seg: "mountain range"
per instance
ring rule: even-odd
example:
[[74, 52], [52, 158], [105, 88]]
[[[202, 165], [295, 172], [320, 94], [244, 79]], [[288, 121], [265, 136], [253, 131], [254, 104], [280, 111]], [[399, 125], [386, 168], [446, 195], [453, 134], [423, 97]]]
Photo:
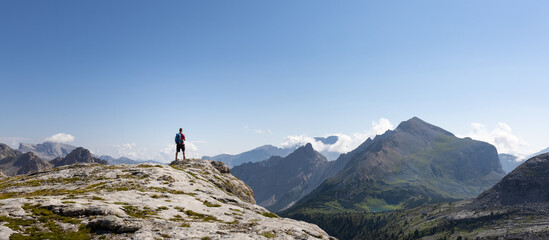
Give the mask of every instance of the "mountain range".
[[[276, 156], [284, 158], [297, 149], [303, 145], [292, 145], [294, 146], [280, 148], [272, 145], [264, 145], [242, 153], [234, 155], [228, 154], [223, 154], [212, 156], [203, 156], [202, 159], [207, 159], [224, 162], [228, 167], [232, 168], [239, 165], [250, 162], [259, 162], [270, 158]], [[329, 136], [325, 137], [315, 137], [314, 140], [319, 142], [325, 145], [333, 145], [339, 140], [339, 136]], [[339, 152], [329, 151], [331, 150], [327, 149], [319, 152], [326, 157], [330, 161], [334, 160], [341, 155]]]
[[53, 168], [53, 164], [50, 163], [41, 159], [32, 152], [22, 153], [12, 149], [8, 146], [0, 143], [0, 171], [4, 174], [10, 176], [32, 173], [45, 169]]
[[18, 150], [23, 153], [32, 152], [37, 156], [44, 160], [48, 161], [58, 157], [63, 157], [78, 147], [67, 144], [52, 142], [45, 142], [40, 144], [36, 144], [20, 143]]
[[346, 213], [301, 215], [301, 219], [317, 224], [330, 234], [343, 240], [350, 239], [482, 239], [549, 239], [549, 174], [549, 154], [543, 154], [531, 158], [507, 175], [497, 184], [477, 197], [472, 199], [455, 202], [424, 205], [416, 208], [380, 213]]
[[361, 211], [378, 212], [419, 206], [424, 204], [453, 201], [475, 197], [483, 191], [491, 187], [501, 179], [505, 174], [501, 167], [496, 148], [488, 143], [473, 140], [469, 138], [458, 138], [450, 132], [425, 122], [415, 117], [407, 121], [403, 122], [393, 131], [389, 131], [371, 140], [367, 140], [355, 150], [342, 156], [337, 160], [345, 163], [345, 167], [333, 177], [329, 178], [311, 193], [306, 196], [285, 212], [288, 216], [297, 213], [321, 211], [322, 212]]
[[288, 148], [280, 148], [270, 145], [266, 145], [238, 154], [234, 155], [226, 154], [222, 154], [214, 156], [203, 156], [202, 159], [207, 159], [216, 161], [220, 161], [226, 164], [230, 168], [249, 162], [256, 162], [269, 159], [270, 157], [277, 156], [284, 157], [288, 155], [297, 149], [297, 146], [292, 147]]
[[299, 148], [292, 153], [285, 157], [275, 156], [265, 161], [244, 163], [231, 169], [232, 174], [242, 180], [254, 190], [256, 200], [258, 204], [274, 212], [286, 209], [313, 190], [329, 176], [325, 175], [327, 171], [335, 162], [330, 162], [321, 154], [313, 149], [310, 143]]
[[90, 151], [81, 147], [77, 147], [65, 156], [63, 157], [58, 157], [50, 161], [43, 160], [33, 152], [22, 153], [16, 150], [12, 149], [8, 146], [0, 143], [0, 169], [3, 174], [10, 176], [35, 173], [57, 167], [79, 163], [91, 163], [108, 164], [108, 162], [94, 157], [93, 156]]

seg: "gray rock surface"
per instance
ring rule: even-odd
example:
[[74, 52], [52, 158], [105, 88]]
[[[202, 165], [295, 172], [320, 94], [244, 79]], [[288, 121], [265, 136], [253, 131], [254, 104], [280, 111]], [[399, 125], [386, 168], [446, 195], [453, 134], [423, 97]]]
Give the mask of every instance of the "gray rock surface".
[[[255, 204], [252, 190], [240, 180], [228, 173], [222, 173], [208, 160], [191, 159], [168, 166], [147, 164], [129, 165], [75, 164], [53, 169], [31, 175], [25, 175], [0, 179], [0, 236], [27, 237], [31, 234], [45, 236], [39, 234], [62, 234], [62, 236], [84, 236], [94, 239], [106, 238], [111, 239], [305, 239], [328, 239], [332, 238], [316, 225], [280, 217]], [[12, 224], [17, 222], [25, 224]]]

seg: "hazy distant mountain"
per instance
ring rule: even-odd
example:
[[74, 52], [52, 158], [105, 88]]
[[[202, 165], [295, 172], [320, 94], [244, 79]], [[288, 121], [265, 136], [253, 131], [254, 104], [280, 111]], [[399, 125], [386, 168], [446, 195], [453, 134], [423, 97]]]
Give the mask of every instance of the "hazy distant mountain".
[[328, 137], [315, 137], [314, 139], [328, 145], [332, 145], [336, 143], [338, 140], [339, 139], [338, 136], [330, 136]]
[[311, 193], [298, 202], [288, 211], [292, 213], [308, 211], [383, 211], [416, 206], [428, 203], [434, 203], [474, 197], [498, 182], [504, 175], [495, 147], [487, 143], [473, 140], [469, 138], [461, 139], [456, 137], [450, 132], [425, 122], [415, 117], [407, 121], [403, 122], [393, 131], [388, 131], [372, 140], [368, 140], [356, 150], [341, 156], [338, 160], [347, 158], [345, 167], [335, 176], [327, 180]]
[[283, 158], [275, 156], [263, 161], [253, 163], [251, 162], [242, 164], [231, 169], [232, 174], [241, 179], [253, 189], [256, 201], [260, 205], [272, 211], [278, 211], [291, 206], [298, 200], [312, 191], [325, 180], [324, 173], [334, 162], [330, 162], [321, 154], [313, 149], [311, 144], [309, 143]]
[[42, 170], [52, 168], [53, 165], [48, 162], [41, 159], [32, 152], [24, 153], [24, 154], [12, 149], [6, 145], [0, 143], [0, 169], [5, 175], [12, 176], [16, 175], [32, 173], [42, 171]]
[[531, 158], [542, 154], [549, 153], [549, 148], [548, 148], [535, 153], [530, 155], [526, 157], [520, 161], [516, 161], [518, 157], [510, 154], [499, 154], [500, 162], [501, 160], [502, 167], [506, 173], [510, 173], [512, 171], [526, 160]]
[[211, 160], [224, 162], [227, 166], [231, 168], [248, 162], [257, 162], [268, 159], [273, 156], [277, 156], [284, 157], [288, 155], [297, 149], [297, 146], [292, 147], [288, 148], [280, 148], [270, 145], [266, 145], [259, 147], [243, 153], [235, 155], [223, 154], [217, 155], [212, 157], [208, 156], [203, 156], [202, 159], [207, 159]]
[[526, 159], [531, 159], [529, 158], [535, 157], [542, 154], [549, 153], [549, 148], [547, 148], [538, 152], [528, 156]]
[[507, 154], [500, 154], [498, 155], [503, 169], [506, 173], [509, 173], [514, 170], [517, 166], [518, 166], [523, 162], [518, 162], [516, 161], [518, 157], [513, 155]]
[[108, 155], [103, 155], [99, 157], [99, 159], [107, 161], [110, 165], [125, 164], [132, 164], [149, 163], [162, 164], [166, 164], [164, 163], [152, 160], [135, 160], [128, 158], [124, 157], [116, 158], [116, 159]]
[[90, 151], [81, 147], [78, 147], [64, 157], [62, 159], [61, 157], [53, 159], [53, 160], [49, 162], [55, 166], [53, 167], [56, 167], [78, 163], [91, 163], [108, 164], [108, 162], [104, 160], [102, 160], [93, 156]]
[[39, 157], [44, 160], [51, 160], [58, 157], [63, 157], [78, 147], [67, 144], [51, 142], [45, 142], [40, 144], [36, 144], [20, 143], [18, 151], [25, 153], [28, 152], [32, 152]]

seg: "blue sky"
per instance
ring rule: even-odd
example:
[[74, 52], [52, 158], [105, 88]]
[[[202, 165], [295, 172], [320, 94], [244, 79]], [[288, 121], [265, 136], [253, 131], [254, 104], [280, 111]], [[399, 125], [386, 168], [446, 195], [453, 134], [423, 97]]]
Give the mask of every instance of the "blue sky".
[[96, 154], [123, 155], [140, 158], [162, 158], [161, 152], [167, 152], [178, 128], [182, 127], [193, 147], [189, 152], [198, 155], [241, 152], [265, 144], [281, 145], [292, 137], [309, 137], [333, 134], [365, 136], [385, 118], [394, 126], [414, 115], [462, 136], [471, 136], [494, 143], [500, 151], [526, 154], [549, 146], [548, 135], [549, 69], [549, 1], [327, 1], [302, 1], [0, 1], [0, 70], [2, 113], [0, 120], [0, 143], [39, 142], [58, 133], [66, 133], [74, 138], [60, 140], [91, 149]]

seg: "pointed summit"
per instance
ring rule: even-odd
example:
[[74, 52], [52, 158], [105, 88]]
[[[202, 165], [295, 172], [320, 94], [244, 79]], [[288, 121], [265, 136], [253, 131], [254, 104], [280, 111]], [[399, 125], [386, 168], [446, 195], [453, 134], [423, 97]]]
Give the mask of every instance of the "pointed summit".
[[433, 136], [441, 134], [449, 136], [455, 137], [455, 135], [441, 128], [426, 122], [417, 117], [414, 117], [406, 121], [401, 122], [395, 130], [396, 131], [400, 131], [407, 132], [411, 134], [419, 134], [429, 136]]
[[104, 160], [101, 160], [98, 158], [93, 157], [90, 151], [84, 148], [80, 147], [78, 147], [68, 154], [66, 157], [53, 159], [51, 162], [56, 167], [73, 164], [78, 163], [91, 163], [108, 164], [108, 162]]
[[300, 147], [288, 156], [284, 158], [276, 156], [264, 161], [252, 163], [253, 162], [246, 163], [231, 169], [232, 174], [241, 179], [252, 188], [255, 194], [255, 198], [258, 204], [272, 211], [278, 211], [290, 207], [298, 200], [312, 191], [326, 179], [325, 174], [326, 170], [332, 165], [323, 155], [313, 149], [312, 144], [309, 143]]

